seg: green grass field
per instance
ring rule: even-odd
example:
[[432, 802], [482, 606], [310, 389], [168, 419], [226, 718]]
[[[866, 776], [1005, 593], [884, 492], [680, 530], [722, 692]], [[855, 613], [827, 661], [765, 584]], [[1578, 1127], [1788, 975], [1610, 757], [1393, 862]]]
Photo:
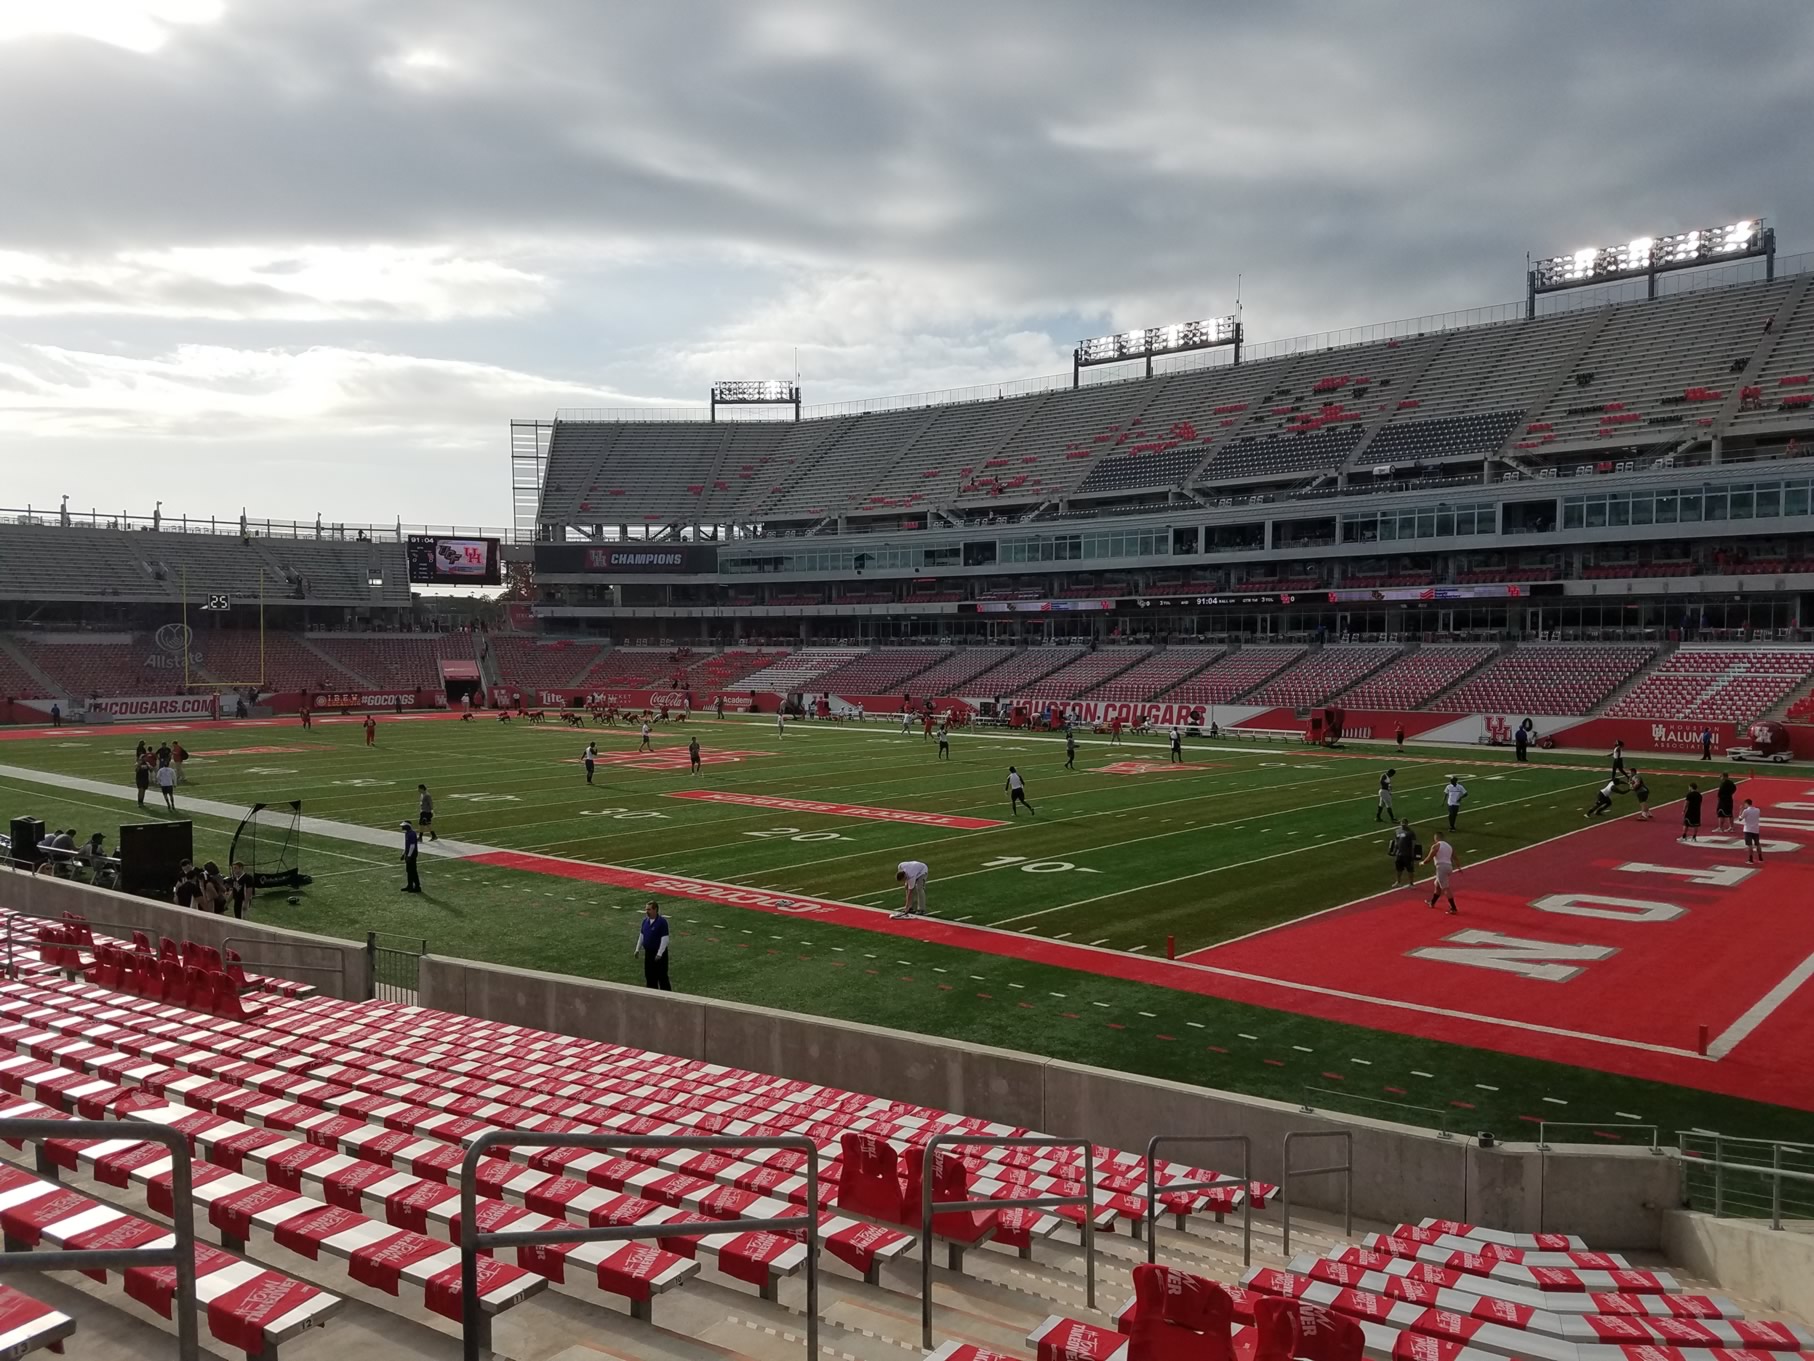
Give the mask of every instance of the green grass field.
[[[357, 940], [371, 929], [424, 938], [433, 952], [586, 976], [641, 982], [631, 950], [642, 894], [509, 869], [424, 857], [424, 896], [402, 895], [394, 829], [416, 813], [415, 784], [431, 787], [443, 838], [882, 906], [896, 902], [895, 864], [911, 856], [932, 866], [931, 907], [938, 916], [1086, 945], [1162, 956], [1168, 935], [1182, 954], [1387, 888], [1391, 876], [1373, 806], [1378, 771], [1395, 764], [1398, 811], [1427, 833], [1439, 822], [1444, 778], [1459, 770], [1472, 791], [1457, 848], [1465, 865], [1575, 829], [1601, 775], [1599, 760], [1540, 752], [1525, 766], [1494, 750], [1389, 752], [1360, 743], [1337, 755], [1294, 746], [1186, 742], [1187, 770], [1122, 776], [1100, 769], [1119, 760], [1166, 761], [1162, 739], [1081, 740], [1076, 770], [1065, 770], [1063, 741], [1022, 734], [954, 733], [952, 761], [936, 762], [933, 744], [892, 724], [791, 724], [783, 739], [770, 719], [702, 718], [655, 732], [657, 748], [699, 737], [707, 754], [748, 753], [700, 774], [603, 764], [588, 788], [576, 759], [588, 738], [607, 756], [636, 748], [633, 731], [438, 721], [383, 721], [371, 750], [354, 722], [188, 731], [194, 759], [179, 795], [233, 806], [301, 799], [308, 815], [387, 832], [384, 844], [310, 835], [301, 854], [314, 881], [295, 906], [273, 891], [256, 902], [255, 920]], [[1456, 1129], [1496, 1128], [1511, 1137], [1532, 1111], [1587, 1122], [1634, 1112], [1670, 1131], [1693, 1126], [1780, 1137], [1809, 1137], [1806, 1114], [1588, 1070], [1391, 1034], [1087, 973], [814, 921], [671, 899], [676, 989], [916, 1031], [1299, 1102], [1310, 1088], [1341, 1090], [1312, 1104], [1433, 1124], [1442, 1110]], [[132, 820], [131, 736], [99, 729], [0, 744], [1, 817], [29, 814], [85, 834]], [[985, 830], [942, 829], [666, 798], [689, 787], [1005, 820], [1008, 764], [1023, 771], [1037, 815]], [[198, 858], [224, 859], [236, 816], [194, 813]], [[1689, 766], [1644, 761], [1658, 804], [1677, 796]], [[35, 771], [104, 782], [118, 792], [50, 788]], [[1373, 1107], [1367, 1097], [1425, 1110]]]

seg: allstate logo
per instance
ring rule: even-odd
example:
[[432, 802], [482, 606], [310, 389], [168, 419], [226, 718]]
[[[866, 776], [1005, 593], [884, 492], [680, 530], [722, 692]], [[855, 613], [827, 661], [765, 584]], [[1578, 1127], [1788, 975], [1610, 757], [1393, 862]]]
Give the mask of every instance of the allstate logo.
[[192, 631], [187, 625], [180, 623], [170, 623], [159, 627], [154, 636], [155, 645], [162, 651], [169, 654], [180, 656], [187, 651], [192, 640]]

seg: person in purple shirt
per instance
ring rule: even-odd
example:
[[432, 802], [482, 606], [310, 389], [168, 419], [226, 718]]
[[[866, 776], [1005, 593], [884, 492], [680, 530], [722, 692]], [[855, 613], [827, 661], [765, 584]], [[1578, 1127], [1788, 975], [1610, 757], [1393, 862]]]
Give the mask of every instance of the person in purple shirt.
[[404, 838], [401, 858], [406, 870], [407, 883], [400, 891], [418, 893], [423, 892], [418, 875], [417, 860], [420, 838], [414, 827], [407, 820], [399, 824]]
[[639, 926], [638, 940], [633, 953], [642, 955], [646, 987], [670, 992], [668, 951], [671, 935], [668, 920], [661, 914], [658, 901], [652, 898], [646, 903], [645, 916]]

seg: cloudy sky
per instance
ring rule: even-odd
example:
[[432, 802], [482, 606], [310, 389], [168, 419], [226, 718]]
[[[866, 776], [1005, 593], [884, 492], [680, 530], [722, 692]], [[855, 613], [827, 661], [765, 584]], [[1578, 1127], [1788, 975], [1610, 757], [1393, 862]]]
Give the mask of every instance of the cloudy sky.
[[937, 389], [1062, 371], [1079, 336], [1231, 311], [1239, 272], [1250, 338], [1263, 340], [1516, 298], [1526, 255], [1766, 214], [1787, 253], [1814, 246], [1814, 188], [1792, 130], [1814, 126], [1814, 7], [1803, 3], [1301, 3], [769, 0], [0, 0], [0, 504], [217, 514], [507, 524], [507, 421], [572, 407], [692, 404], [720, 377], [802, 375], [809, 402]]

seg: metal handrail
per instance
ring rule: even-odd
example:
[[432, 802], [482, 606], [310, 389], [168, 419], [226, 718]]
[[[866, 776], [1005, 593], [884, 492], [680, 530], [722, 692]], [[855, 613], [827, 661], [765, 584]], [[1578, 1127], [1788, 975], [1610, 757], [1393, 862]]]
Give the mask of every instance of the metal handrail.
[[[164, 1145], [171, 1153], [172, 1224], [176, 1243], [166, 1248], [89, 1249], [68, 1251], [42, 1250], [0, 1253], [0, 1272], [28, 1270], [97, 1270], [171, 1266], [177, 1274], [173, 1313], [177, 1328], [179, 1361], [199, 1361], [192, 1162], [187, 1136], [174, 1129], [133, 1122], [126, 1137]], [[17, 1119], [0, 1121], [0, 1140], [84, 1139], [118, 1141], [124, 1132], [118, 1122]]]
[[1594, 1130], [1617, 1129], [1645, 1129], [1651, 1131], [1651, 1139], [1648, 1147], [1650, 1152], [1660, 1155], [1663, 1151], [1659, 1138], [1659, 1126], [1637, 1122], [1553, 1121], [1540, 1121], [1539, 1126], [1537, 1148], [1545, 1153], [1549, 1151], [1548, 1131], [1552, 1129], [1579, 1128]]
[[[1345, 1131], [1290, 1131], [1284, 1137], [1282, 1147], [1280, 1185], [1282, 1228], [1281, 1251], [1288, 1254], [1290, 1247], [1291, 1210], [1290, 1188], [1294, 1178], [1324, 1175], [1342, 1174], [1344, 1190], [1344, 1236], [1352, 1237], [1352, 1170], [1353, 1132]], [[1292, 1165], [1291, 1156], [1294, 1140], [1340, 1139], [1345, 1147], [1345, 1158], [1342, 1163], [1301, 1169]]]
[[[1328, 1096], [1359, 1103], [1375, 1104], [1398, 1110], [1413, 1111], [1437, 1117], [1438, 1137], [1445, 1140], [1453, 1137], [1447, 1126], [1448, 1113], [1442, 1109], [1395, 1101], [1306, 1085], [1303, 1090], [1308, 1095]], [[1314, 1114], [1314, 1107], [1307, 1101], [1299, 1107], [1303, 1113]]]
[[[1714, 1171], [1713, 1213], [1716, 1218], [1725, 1217], [1727, 1210], [1727, 1189], [1724, 1175], [1728, 1171], [1744, 1173], [1769, 1181], [1770, 1186], [1770, 1222], [1773, 1230], [1782, 1230], [1784, 1181], [1814, 1184], [1814, 1172], [1783, 1167], [1783, 1157], [1786, 1150], [1805, 1155], [1814, 1154], [1814, 1145], [1793, 1141], [1781, 1141], [1722, 1135], [1716, 1132], [1677, 1131], [1677, 1155], [1683, 1166], [1683, 1186], [1686, 1200], [1687, 1177], [1691, 1167], [1708, 1167]], [[1770, 1165], [1724, 1157], [1726, 1149], [1734, 1145], [1761, 1147], [1770, 1151]], [[1711, 1140], [1714, 1152], [1712, 1157], [1691, 1151], [1686, 1144], [1693, 1138]]]
[[[491, 1130], [477, 1135], [467, 1147], [460, 1174], [460, 1235], [463, 1350], [465, 1361], [481, 1361], [490, 1351], [489, 1322], [479, 1308], [477, 1254], [495, 1248], [625, 1241], [704, 1234], [763, 1232], [790, 1233], [804, 1231], [807, 1249], [805, 1328], [808, 1361], [818, 1357], [819, 1146], [804, 1136], [737, 1137], [733, 1136], [620, 1136], [607, 1133], [546, 1133], [523, 1130]], [[650, 1148], [696, 1151], [761, 1148], [802, 1151], [807, 1155], [807, 1206], [801, 1215], [779, 1218], [688, 1221], [589, 1228], [575, 1226], [550, 1230], [482, 1233], [476, 1228], [478, 1162], [488, 1150], [497, 1147], [571, 1147], [613, 1151]]]
[[[1082, 1242], [1086, 1265], [1086, 1296], [1088, 1307], [1095, 1309], [1093, 1194], [1095, 1185], [1093, 1145], [1088, 1140], [1046, 1136], [1007, 1138], [959, 1135], [937, 1135], [924, 1145], [921, 1185], [922, 1345], [928, 1351], [933, 1348], [931, 1263], [934, 1216], [938, 1214], [1003, 1208], [1054, 1208], [1070, 1205], [1083, 1205]], [[1009, 1147], [1082, 1148], [1084, 1155], [1084, 1192], [1078, 1195], [933, 1202], [933, 1172], [936, 1152], [942, 1147]]]
[[1241, 1149], [1241, 1174], [1239, 1179], [1220, 1177], [1206, 1182], [1166, 1184], [1165, 1191], [1175, 1194], [1240, 1186], [1243, 1190], [1243, 1266], [1251, 1266], [1252, 1204], [1251, 1175], [1251, 1138], [1245, 1135], [1196, 1136], [1177, 1135], [1157, 1135], [1149, 1139], [1145, 1155], [1147, 1188], [1145, 1219], [1149, 1264], [1156, 1263], [1156, 1231], [1157, 1215], [1156, 1152], [1161, 1144], [1215, 1145], [1233, 1143]]
[[[347, 993], [345, 955], [340, 954], [335, 965], [311, 964], [288, 961], [270, 961], [253, 958], [242, 954], [239, 963], [243, 969], [262, 973], [276, 969], [281, 969], [328, 974], [336, 977], [340, 980], [339, 995], [344, 999]], [[266, 948], [291, 948], [299, 950], [321, 950], [328, 947], [231, 935], [223, 938], [219, 948], [224, 960], [227, 950], [236, 944]]]

